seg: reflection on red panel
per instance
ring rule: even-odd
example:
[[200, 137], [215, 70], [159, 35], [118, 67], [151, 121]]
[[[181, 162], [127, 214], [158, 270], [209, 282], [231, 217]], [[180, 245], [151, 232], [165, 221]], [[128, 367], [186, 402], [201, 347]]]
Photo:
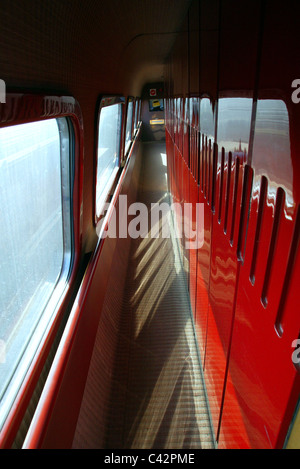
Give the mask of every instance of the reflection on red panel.
[[[197, 271], [197, 251], [193, 248], [189, 253], [190, 278], [189, 282], [190, 292], [190, 296], [192, 311], [195, 319], [196, 311], [196, 291], [197, 283], [196, 285]], [[196, 220], [196, 213], [195, 208], [197, 201], [198, 192], [197, 188], [197, 184], [192, 173], [190, 173], [189, 183], [190, 185], [190, 192], [189, 201], [192, 205], [193, 210], [191, 212], [192, 218], [190, 221], [193, 231], [195, 230]]]
[[[232, 0], [224, 5], [214, 0], [198, 4], [195, 0], [190, 8], [190, 33], [189, 89], [199, 97], [185, 96], [190, 109], [181, 115], [190, 132], [188, 157], [185, 149], [184, 160], [188, 166], [189, 177], [182, 179], [182, 190], [194, 204], [196, 200], [204, 205], [204, 242], [202, 247], [189, 254], [190, 283], [189, 289], [214, 429], [219, 448], [283, 448], [300, 395], [300, 366], [292, 360], [300, 335], [300, 302], [298, 294], [300, 275], [299, 243], [300, 225], [300, 142], [299, 137], [300, 105], [292, 100], [292, 81], [299, 78], [299, 55], [296, 50], [300, 39], [298, 23], [300, 2], [292, 2], [249, 0], [243, 2]], [[178, 87], [179, 78], [173, 73], [171, 57], [167, 71], [170, 117], [166, 132], [172, 134], [174, 119], [173, 89]], [[176, 172], [173, 166], [170, 177], [176, 180]], [[199, 50], [199, 63], [193, 52]], [[179, 141], [173, 135], [173, 146]], [[179, 54], [176, 61], [183, 61]]]
[[[213, 216], [212, 227], [213, 237], [211, 245], [211, 257], [210, 296], [211, 312], [208, 318], [208, 334], [206, 356], [205, 371], [208, 381], [214, 380], [216, 384], [213, 390], [216, 396], [217, 408], [212, 409], [214, 427], [217, 436], [220, 419], [222, 400], [226, 377], [226, 370], [230, 347], [231, 333], [234, 317], [235, 294], [236, 290], [238, 265], [237, 248], [242, 195], [242, 185], [244, 173], [244, 168], [237, 157], [233, 164], [230, 153], [224, 173], [227, 180], [226, 195], [224, 206], [224, 216], [219, 220], [217, 215]], [[216, 355], [218, 355], [218, 365], [216, 366]], [[216, 334], [218, 338], [218, 349], [216, 341]], [[218, 213], [219, 202], [216, 206]]]
[[[182, 203], [202, 203], [204, 207], [204, 242], [199, 249], [186, 250], [184, 240], [182, 246], [185, 258], [189, 264], [189, 290], [212, 419], [215, 435], [219, 448], [279, 448], [283, 446], [300, 390], [299, 370], [292, 360], [292, 342], [299, 338], [300, 323], [299, 312], [300, 306], [297, 291], [300, 275], [299, 235], [300, 229], [300, 212], [298, 202], [294, 199], [293, 183], [296, 176], [291, 164], [289, 137], [289, 117], [283, 104], [273, 99], [257, 103], [256, 122], [251, 162], [248, 157], [252, 100], [228, 96], [219, 102], [218, 135], [220, 140], [217, 144], [207, 129], [207, 113], [202, 112], [203, 124], [201, 133], [201, 110], [199, 126], [196, 104], [201, 106], [201, 102], [192, 98], [192, 113], [186, 122], [189, 128], [189, 153], [183, 139], [180, 152], [180, 138], [173, 138], [167, 127], [167, 146], [170, 186], [174, 200]], [[196, 220], [194, 209], [191, 219], [194, 230]]]
[[[237, 396], [240, 410], [247, 425], [250, 448], [274, 448], [283, 446], [286, 433], [295, 405], [295, 396], [299, 396], [299, 376], [292, 361], [292, 341], [299, 336], [300, 320], [299, 315], [300, 303], [296, 288], [299, 281], [299, 252], [297, 248], [299, 237], [299, 225], [298, 204], [293, 200], [291, 188], [292, 184], [290, 158], [288, 116], [282, 103], [271, 99], [258, 104], [258, 109], [253, 156], [253, 167], [255, 174], [249, 218], [247, 243], [244, 261], [240, 268], [239, 285], [237, 292], [235, 319], [229, 368], [229, 374]], [[223, 412], [221, 445], [225, 447], [239, 447], [239, 428], [234, 425], [231, 419], [232, 405], [226, 388]]]

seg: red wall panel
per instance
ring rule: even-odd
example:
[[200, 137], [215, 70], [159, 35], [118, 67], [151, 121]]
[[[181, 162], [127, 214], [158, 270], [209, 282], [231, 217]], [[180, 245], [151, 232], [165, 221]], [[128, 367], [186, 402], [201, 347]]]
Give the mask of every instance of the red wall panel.
[[[299, 56], [295, 48], [300, 38], [295, 19], [299, 10], [299, 3], [248, 1], [243, 3], [233, 0], [227, 3], [201, 1], [199, 12], [192, 2], [189, 27], [196, 28], [198, 14], [199, 32], [189, 29], [190, 48], [189, 63], [190, 93], [186, 98], [194, 107], [191, 120], [184, 118], [190, 130], [189, 158], [184, 157], [189, 166], [189, 179], [182, 178], [182, 192], [189, 195], [190, 203], [204, 203], [204, 242], [202, 247], [189, 253], [189, 289], [215, 435], [220, 448], [282, 448], [284, 443], [300, 393], [299, 366], [292, 361], [293, 343], [299, 337], [300, 327], [299, 302], [296, 289], [300, 279], [299, 254], [299, 183], [300, 177], [298, 128], [300, 120], [300, 106], [291, 100], [291, 84], [299, 69]], [[200, 86], [196, 98], [191, 97], [197, 87], [197, 78]], [[170, 81], [176, 84], [176, 75], [171, 74]], [[208, 102], [212, 108], [210, 114], [206, 112]], [[195, 127], [195, 116], [200, 116]], [[171, 172], [176, 180], [176, 169]], [[199, 59], [195, 65], [197, 50]]]

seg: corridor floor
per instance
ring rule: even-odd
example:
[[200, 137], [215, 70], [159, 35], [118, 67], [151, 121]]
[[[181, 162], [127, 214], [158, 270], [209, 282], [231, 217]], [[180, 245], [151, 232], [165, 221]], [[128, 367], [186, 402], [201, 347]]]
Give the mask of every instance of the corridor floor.
[[[106, 448], [139, 449], [149, 448], [180, 449], [213, 448], [213, 440], [198, 352], [195, 339], [193, 322], [185, 277], [180, 258], [177, 241], [172, 233], [172, 223], [169, 224], [171, 236], [166, 238], [160, 236], [153, 239], [150, 235], [150, 223], [148, 237], [131, 239], [124, 292], [121, 309], [118, 340], [105, 421], [105, 434], [101, 444]], [[141, 150], [142, 157], [137, 201], [146, 205], [150, 217], [153, 203], [170, 202], [167, 186], [167, 174], [165, 146], [159, 143], [143, 143]], [[93, 447], [97, 446], [97, 437], [93, 434], [89, 442], [85, 434], [85, 442], [81, 439], [75, 441], [75, 446]], [[167, 212], [168, 222], [171, 216]]]

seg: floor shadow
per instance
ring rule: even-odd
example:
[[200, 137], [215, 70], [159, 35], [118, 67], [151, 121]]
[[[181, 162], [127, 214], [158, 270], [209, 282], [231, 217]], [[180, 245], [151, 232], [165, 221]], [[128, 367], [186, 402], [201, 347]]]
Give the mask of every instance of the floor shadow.
[[[189, 300], [186, 285], [186, 278], [171, 238], [152, 238], [138, 238], [132, 240], [123, 301], [122, 318], [114, 368], [112, 378], [110, 405], [107, 422], [106, 448], [213, 448], [212, 437], [194, 332]], [[151, 203], [162, 200], [167, 188], [162, 155], [163, 147], [157, 144], [149, 145], [144, 150], [138, 199], [149, 207]]]

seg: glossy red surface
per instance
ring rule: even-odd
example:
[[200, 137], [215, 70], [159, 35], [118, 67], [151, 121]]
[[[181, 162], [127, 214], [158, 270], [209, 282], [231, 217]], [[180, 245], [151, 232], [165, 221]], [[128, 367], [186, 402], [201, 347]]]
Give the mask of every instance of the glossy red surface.
[[[296, 369], [291, 361], [291, 346], [293, 339], [298, 337], [299, 323], [298, 306], [292, 298], [292, 278], [295, 285], [299, 267], [297, 246], [299, 233], [299, 217], [296, 221], [296, 205], [291, 203], [283, 188], [270, 184], [267, 177], [256, 176], [253, 168], [246, 163], [248, 142], [243, 152], [241, 148], [226, 150], [213, 145], [207, 137], [190, 126], [190, 168], [188, 172], [183, 163], [183, 158], [176, 144], [167, 131], [167, 152], [174, 148], [173, 170], [169, 173], [177, 194], [175, 200], [181, 201], [186, 200], [182, 195], [186, 184], [189, 188], [188, 201], [194, 205], [198, 202], [204, 204], [204, 243], [200, 250], [189, 250], [189, 290], [205, 377], [215, 435], [220, 447], [231, 448], [250, 448], [279, 447], [281, 429], [289, 397], [296, 394], [294, 386], [299, 386]], [[287, 298], [295, 304], [286, 311]], [[199, 182], [194, 178], [199, 165]], [[229, 105], [240, 104], [234, 100]], [[223, 124], [219, 119], [220, 130]], [[260, 151], [256, 144], [254, 150]]]
[[[198, 202], [204, 203], [204, 244], [199, 250], [189, 253], [190, 294], [215, 435], [219, 448], [282, 448], [300, 395], [299, 366], [291, 360], [294, 349], [293, 343], [299, 336], [300, 329], [299, 300], [296, 289], [300, 279], [299, 263], [300, 201], [299, 136], [300, 106], [291, 100], [291, 84], [300, 69], [296, 46], [299, 29], [295, 21], [295, 12], [299, 10], [299, 4], [275, 2], [236, 2], [232, 0], [224, 9], [215, 1], [208, 7], [205, 2], [200, 4], [199, 20], [200, 28], [189, 32], [190, 50], [188, 99], [197, 101], [190, 120], [189, 181], [190, 201], [195, 202], [193, 174], [198, 167]], [[176, 88], [177, 78], [169, 65], [167, 69], [170, 90]], [[199, 112], [200, 117], [197, 123], [200, 139], [195, 139], [194, 126]], [[194, 1], [190, 11], [197, 15]], [[242, 73], [237, 72], [236, 63], [241, 65]], [[189, 23], [195, 27], [196, 22], [194, 17]], [[213, 159], [213, 142], [217, 151]], [[194, 93], [200, 98], [189, 98]], [[179, 53], [173, 52], [179, 62]], [[174, 99], [169, 92], [169, 101]]]

